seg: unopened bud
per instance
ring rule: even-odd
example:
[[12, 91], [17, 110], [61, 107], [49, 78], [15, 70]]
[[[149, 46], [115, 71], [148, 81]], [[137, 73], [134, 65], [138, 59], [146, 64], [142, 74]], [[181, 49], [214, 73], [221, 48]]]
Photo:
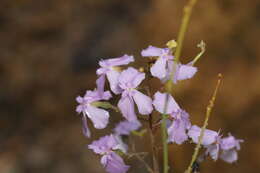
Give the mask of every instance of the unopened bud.
[[171, 40], [166, 43], [168, 44], [166, 44], [169, 49], [173, 49], [173, 48], [177, 47], [177, 42], [175, 40]]

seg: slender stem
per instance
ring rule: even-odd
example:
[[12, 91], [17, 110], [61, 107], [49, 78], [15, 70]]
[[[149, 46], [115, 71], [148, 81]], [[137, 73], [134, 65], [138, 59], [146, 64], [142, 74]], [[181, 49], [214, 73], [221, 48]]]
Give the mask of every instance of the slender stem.
[[196, 4], [197, 0], [189, 0], [188, 4], [184, 7], [184, 12], [180, 29], [178, 36], [177, 43], [177, 47], [174, 56], [175, 56], [173, 66], [173, 70], [171, 71], [170, 78], [165, 84], [165, 89], [168, 94], [167, 95], [166, 100], [165, 98], [164, 112], [162, 115], [162, 121], [161, 126], [163, 146], [163, 173], [168, 173], [169, 166], [168, 165], [168, 154], [167, 135], [166, 123], [167, 117], [166, 112], [168, 104], [169, 96], [170, 93], [171, 95], [173, 88], [173, 82], [174, 74], [176, 70], [176, 66], [179, 61], [181, 53], [183, 41], [184, 41], [184, 38], [187, 28], [189, 22], [193, 7]]
[[189, 24], [190, 17], [194, 6], [196, 4], [197, 0], [189, 0], [188, 4], [185, 6], [183, 12], [184, 12], [181, 25], [180, 28], [180, 29], [177, 40], [177, 46], [175, 54], [174, 53], [175, 58], [175, 62], [178, 62], [180, 57], [183, 43], [184, 39], [188, 24]]
[[166, 124], [167, 116], [166, 114], [162, 114], [163, 118], [162, 121], [161, 126], [163, 146], [163, 173], [168, 173], [169, 166], [168, 165], [168, 153], [167, 134]]
[[208, 104], [206, 111], [206, 115], [203, 126], [201, 130], [199, 138], [198, 143], [195, 148], [191, 161], [188, 168], [185, 172], [186, 173], [191, 173], [192, 170], [192, 166], [195, 161], [196, 161], [201, 145], [204, 134], [204, 132], [208, 124], [208, 121], [211, 114], [212, 109], [214, 105], [217, 93], [222, 79], [222, 75], [220, 74], [219, 73], [218, 78], [219, 78], [213, 94], [209, 102], [209, 106]]

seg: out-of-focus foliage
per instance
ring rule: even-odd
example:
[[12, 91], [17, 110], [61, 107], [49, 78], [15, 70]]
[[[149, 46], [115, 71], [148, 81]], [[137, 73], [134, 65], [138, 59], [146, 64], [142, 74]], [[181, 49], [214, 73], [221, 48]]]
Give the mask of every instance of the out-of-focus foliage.
[[[140, 51], [150, 44], [160, 47], [164, 47], [166, 42], [177, 37], [183, 7], [186, 1], [170, 0], [159, 1], [137, 0], [128, 1], [114, 0], [12, 0], [1, 0], [0, 5], [0, 122], [1, 129], [0, 136], [0, 173], [26, 173], [35, 172], [39, 173], [104, 172], [100, 165], [96, 156], [84, 147], [91, 141], [82, 136], [80, 119], [75, 112], [75, 97], [83, 92], [94, 87], [95, 74], [94, 70], [97, 66], [97, 61], [101, 58], [120, 56], [125, 53], [134, 53], [136, 58], [140, 57]], [[207, 43], [207, 51], [198, 63], [199, 71], [192, 80], [183, 82], [175, 90], [175, 98], [185, 106], [191, 115], [191, 119], [197, 124], [202, 124], [206, 105], [214, 87], [217, 73], [222, 72], [224, 79], [209, 125], [211, 129], [217, 130], [221, 127], [223, 132], [231, 131], [236, 137], [245, 139], [238, 163], [230, 166], [221, 161], [215, 163], [208, 161], [202, 165], [202, 172], [258, 172], [260, 168], [259, 162], [260, 158], [260, 123], [260, 113], [259, 109], [260, 97], [260, 70], [259, 29], [260, 5], [257, 0], [244, 1], [240, 0], [220, 0], [216, 1], [199, 1], [194, 11], [184, 45], [184, 52], [181, 60], [187, 62], [200, 51], [195, 45], [202, 39]], [[193, 146], [188, 144], [183, 147], [175, 145], [170, 147], [170, 162], [177, 172], [181, 172], [189, 162]], [[134, 165], [130, 172], [143, 172], [144, 166], [130, 158], [129, 163]], [[100, 130], [96, 135], [104, 134], [108, 130]], [[149, 146], [149, 140], [145, 140], [144, 146]], [[114, 123], [118, 120], [113, 118]]]

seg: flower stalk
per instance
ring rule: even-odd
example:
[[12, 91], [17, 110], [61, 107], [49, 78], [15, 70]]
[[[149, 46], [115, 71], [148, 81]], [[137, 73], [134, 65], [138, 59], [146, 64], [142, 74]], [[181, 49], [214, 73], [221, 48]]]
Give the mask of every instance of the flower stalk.
[[[167, 93], [171, 94], [173, 89], [173, 82], [174, 74], [176, 70], [176, 66], [179, 61], [182, 49], [182, 47], [185, 35], [190, 18], [192, 11], [193, 8], [197, 1], [198, 0], [190, 0], [186, 6], [184, 8], [184, 14], [182, 20], [181, 27], [180, 25], [180, 30], [178, 35], [177, 44], [176, 50], [174, 54], [174, 61], [172, 70], [170, 74], [170, 78], [165, 84], [165, 88]], [[162, 132], [163, 152], [163, 173], [168, 173], [169, 166], [168, 163], [168, 156], [167, 131], [166, 124], [167, 116], [166, 114], [162, 114], [162, 125], [161, 123]], [[169, 95], [168, 97], [167, 95], [164, 109], [166, 113], [167, 108], [167, 104], [169, 99]]]

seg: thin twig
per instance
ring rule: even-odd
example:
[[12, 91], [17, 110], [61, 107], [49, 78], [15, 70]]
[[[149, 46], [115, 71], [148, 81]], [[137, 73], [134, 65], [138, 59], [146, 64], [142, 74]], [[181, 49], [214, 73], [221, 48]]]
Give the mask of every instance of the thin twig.
[[222, 79], [222, 75], [220, 74], [218, 74], [218, 80], [213, 94], [209, 102], [209, 106], [208, 104], [206, 111], [206, 116], [204, 121], [203, 126], [201, 130], [199, 138], [198, 143], [195, 148], [194, 153], [193, 153], [191, 161], [188, 168], [185, 172], [186, 173], [191, 173], [192, 169], [192, 166], [195, 161], [196, 161], [201, 145], [204, 134], [204, 132], [208, 124], [208, 121], [211, 114], [211, 112], [213, 108], [215, 101], [218, 90]]
[[[148, 171], [148, 172], [153, 173], [154, 173], [153, 169], [148, 165], [150, 164], [147, 164], [145, 160], [141, 157], [140, 158], [140, 154], [134, 154], [131, 156], [135, 156], [139, 161], [143, 162], [143, 163]], [[135, 153], [136, 152], [134, 142], [132, 145], [132, 151]]]

